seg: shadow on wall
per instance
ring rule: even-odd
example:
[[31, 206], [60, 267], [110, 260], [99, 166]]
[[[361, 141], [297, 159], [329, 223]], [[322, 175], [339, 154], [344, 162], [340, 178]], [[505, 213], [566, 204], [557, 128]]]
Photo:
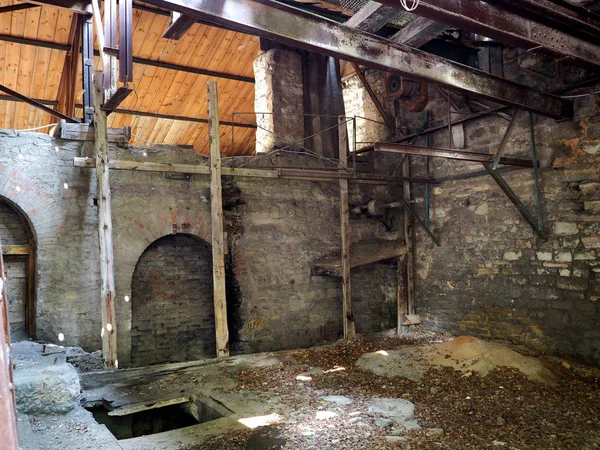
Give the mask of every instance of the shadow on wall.
[[132, 281], [132, 339], [131, 359], [133, 367], [165, 362], [179, 362], [216, 356], [213, 293], [212, 257], [210, 245], [202, 239], [189, 234], [173, 234], [161, 238], [149, 245], [137, 262]]

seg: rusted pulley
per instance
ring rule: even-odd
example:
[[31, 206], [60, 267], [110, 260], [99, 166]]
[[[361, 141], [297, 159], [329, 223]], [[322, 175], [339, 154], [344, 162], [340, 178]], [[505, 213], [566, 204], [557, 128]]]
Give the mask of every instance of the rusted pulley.
[[428, 100], [428, 88], [427, 83], [417, 81], [404, 78], [396, 74], [387, 74], [385, 81], [385, 87], [386, 97], [390, 100], [394, 100], [398, 99], [406, 110], [413, 112], [420, 112], [426, 107]]

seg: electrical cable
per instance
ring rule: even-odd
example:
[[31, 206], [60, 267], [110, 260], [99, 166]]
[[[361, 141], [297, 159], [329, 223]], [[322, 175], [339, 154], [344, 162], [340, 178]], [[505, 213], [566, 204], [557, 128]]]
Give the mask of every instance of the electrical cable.
[[591, 96], [595, 95], [600, 94], [600, 91], [594, 91], [596, 92], [582, 94], [568, 95], [564, 96], [560, 96], [560, 98], [566, 99], [571, 98], [577, 98]]
[[25, 129], [16, 130], [14, 131], [21, 132], [35, 131], [37, 130], [46, 128], [53, 127], [57, 125], [56, 123], [52, 123], [54, 124], [45, 125], [37, 127]]

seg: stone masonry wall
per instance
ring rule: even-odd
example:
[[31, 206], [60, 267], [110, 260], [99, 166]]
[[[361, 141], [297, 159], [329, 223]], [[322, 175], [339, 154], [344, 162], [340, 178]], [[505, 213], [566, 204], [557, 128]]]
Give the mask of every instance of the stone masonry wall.
[[[339, 229], [339, 194], [337, 183], [326, 183], [225, 177], [224, 182], [224, 211], [228, 241], [228, 304], [233, 308], [230, 323], [235, 323], [238, 342], [231, 342], [235, 351], [277, 350], [333, 341], [341, 335], [341, 281], [337, 278], [310, 276], [310, 262], [340, 248]], [[91, 156], [93, 145], [59, 140], [41, 134], [1, 131], [0, 136], [0, 196], [10, 199], [25, 213], [32, 226], [37, 242], [37, 339], [58, 343], [58, 333], [64, 334], [64, 344], [81, 346], [90, 352], [101, 347], [96, 191], [94, 170], [73, 167], [74, 156]], [[111, 177], [119, 367], [127, 367], [131, 362], [133, 314], [132, 303], [136, 301], [132, 286], [135, 267], [145, 250], [158, 239], [177, 233], [190, 235], [211, 242], [209, 177], [197, 175], [188, 180], [167, 179], [164, 174], [111, 170]], [[364, 332], [376, 331], [395, 323], [395, 315], [386, 322], [375, 315], [387, 309], [393, 298], [388, 294], [395, 288], [383, 289], [373, 281], [355, 289], [355, 301], [364, 305], [356, 311]], [[111, 147], [110, 154], [113, 159], [206, 165], [206, 159], [190, 150], [162, 147], [140, 149]], [[378, 226], [374, 219], [354, 224], [353, 240], [374, 234]], [[394, 279], [395, 266], [382, 265], [374, 271], [381, 282]], [[371, 198], [373, 192], [352, 187], [351, 195], [364, 201]], [[324, 162], [313, 159], [315, 168]]]
[[[488, 175], [456, 181], [448, 181], [434, 188], [431, 203], [431, 220], [433, 232], [439, 237], [442, 246], [436, 247], [420, 228], [416, 228], [418, 242], [417, 253], [416, 306], [427, 327], [440, 331], [508, 340], [547, 352], [567, 354], [586, 362], [600, 366], [600, 99], [597, 95], [575, 98], [575, 120], [559, 122], [534, 115], [536, 148], [542, 167], [540, 175], [543, 220], [549, 240], [540, 239], [493, 180]], [[495, 153], [509, 122], [496, 114], [465, 123], [466, 152]], [[519, 170], [501, 174], [535, 216], [532, 170]], [[522, 113], [507, 146], [506, 156], [530, 158], [530, 133], [527, 113]], [[480, 164], [433, 158], [431, 164], [433, 176], [438, 179], [483, 170]], [[543, 76], [533, 79], [510, 65], [520, 59], [511, 51], [507, 51], [505, 71], [508, 77], [546, 89], [557, 86], [541, 83]], [[432, 112], [434, 121], [442, 121], [447, 113], [444, 99], [433, 97], [428, 107]], [[404, 122], [412, 131], [422, 123], [423, 114], [405, 114]], [[446, 131], [433, 134], [432, 146], [448, 147], [448, 135]], [[384, 168], [399, 156], [378, 154], [378, 161]], [[413, 157], [413, 175], [423, 175], [421, 159]], [[416, 209], [423, 215], [422, 189], [418, 188]], [[591, 86], [587, 91], [597, 91], [600, 86]]]
[[150, 245], [144, 252], [137, 263], [132, 282], [132, 342], [131, 361], [134, 366], [148, 365], [159, 362], [177, 362], [215, 356], [215, 334], [213, 296], [212, 257], [208, 243], [192, 236], [183, 234], [176, 234], [161, 238]]

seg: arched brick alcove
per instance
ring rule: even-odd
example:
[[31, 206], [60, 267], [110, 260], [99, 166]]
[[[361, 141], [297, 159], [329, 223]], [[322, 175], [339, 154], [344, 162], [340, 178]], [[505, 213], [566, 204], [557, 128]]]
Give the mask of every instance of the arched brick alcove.
[[131, 338], [131, 362], [134, 367], [164, 362], [179, 362], [215, 356], [215, 340], [212, 265], [212, 258], [209, 243], [195, 236], [186, 234], [174, 234], [162, 237], [148, 246], [137, 262], [132, 279], [131, 296], [132, 319]]
[[30, 253], [33, 249], [33, 234], [21, 211], [11, 202], [0, 196], [0, 238], [2, 243], [4, 256], [4, 265], [7, 276], [7, 292], [10, 332], [12, 342], [26, 339], [30, 336], [29, 329], [33, 319], [28, 316], [35, 313], [33, 306], [34, 299], [29, 297], [33, 292], [30, 285], [34, 279], [28, 275]]

